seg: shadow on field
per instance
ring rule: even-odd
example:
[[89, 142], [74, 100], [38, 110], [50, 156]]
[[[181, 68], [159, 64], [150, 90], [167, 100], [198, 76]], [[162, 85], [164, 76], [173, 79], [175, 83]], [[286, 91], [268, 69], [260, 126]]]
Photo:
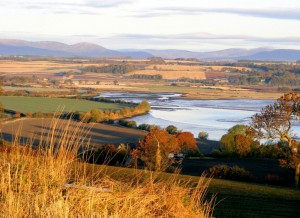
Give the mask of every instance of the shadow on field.
[[[147, 135], [145, 131], [116, 126], [96, 123], [97, 124], [80, 124], [79, 137], [85, 137], [87, 141], [90, 140], [90, 145], [97, 146], [105, 144], [114, 144], [118, 145], [122, 143], [137, 143]], [[34, 138], [34, 145], [38, 144], [41, 136], [47, 136], [50, 130], [52, 130], [51, 125], [51, 119], [27, 119], [14, 122], [9, 122], [2, 125], [2, 135], [4, 139], [10, 142], [14, 140], [16, 134], [21, 136], [19, 138], [20, 142], [27, 142], [33, 138]], [[60, 120], [55, 130], [55, 134], [58, 135], [62, 134], [65, 130], [68, 121], [64, 120]], [[79, 123], [71, 120], [70, 129], [77, 128]]]
[[219, 158], [221, 159], [213, 158], [203, 158], [201, 159], [195, 159], [197, 160], [189, 159], [185, 159], [183, 163], [181, 173], [186, 175], [199, 176], [206, 170], [216, 165], [226, 165], [231, 167], [236, 165], [245, 169], [251, 173], [255, 177], [259, 183], [264, 183], [266, 175], [276, 175], [283, 180], [283, 184], [288, 186], [292, 185], [293, 179], [293, 170], [288, 169], [280, 166], [278, 160], [270, 159], [265, 159], [229, 158]]

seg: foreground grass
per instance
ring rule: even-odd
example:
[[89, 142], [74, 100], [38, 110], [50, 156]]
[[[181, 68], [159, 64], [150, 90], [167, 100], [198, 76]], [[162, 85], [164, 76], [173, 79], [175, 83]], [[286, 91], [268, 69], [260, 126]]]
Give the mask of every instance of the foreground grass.
[[[113, 169], [82, 163], [76, 159], [78, 151], [85, 148], [86, 130], [81, 128], [79, 123], [77, 128], [69, 128], [70, 125], [66, 125], [64, 130], [56, 129], [60, 122], [54, 118], [52, 125], [52, 129], [41, 139], [42, 143], [33, 151], [30, 140], [27, 146], [18, 146], [18, 137], [13, 141], [11, 146], [0, 147], [0, 217], [116, 217], [144, 217], [212, 217], [213, 200], [205, 200], [205, 195], [209, 181], [200, 178], [196, 186], [178, 181], [175, 176], [161, 180], [154, 173], [149, 173], [140, 180], [139, 173], [134, 177], [130, 178], [122, 173], [118, 175], [118, 179], [114, 178], [114, 173], [108, 173], [107, 169]], [[60, 136], [56, 135], [60, 131]]]
[[96, 102], [85, 100], [76, 99], [58, 98], [34, 97], [10, 96], [0, 96], [0, 101], [6, 109], [12, 110], [24, 113], [31, 112], [42, 112], [44, 113], [57, 111], [58, 107], [63, 108], [65, 112], [72, 112], [77, 111], [86, 112], [95, 109], [105, 110], [118, 109], [125, 107], [125, 105], [114, 103]]
[[[300, 191], [292, 189], [279, 187], [262, 185], [239, 182], [216, 179], [212, 179], [208, 189], [208, 196], [212, 196], [215, 192], [217, 194], [216, 199], [217, 203], [214, 212], [214, 217], [298, 217], [300, 210]], [[131, 180], [133, 178], [139, 178], [142, 180], [150, 176], [146, 171], [105, 166], [89, 165], [90, 168], [100, 169], [112, 178], [119, 179], [119, 178]], [[188, 183], [195, 186], [200, 177], [181, 175], [177, 175], [176, 180], [182, 183], [190, 182]], [[174, 175], [166, 173], [160, 173], [157, 177], [157, 179], [163, 181], [168, 179]]]

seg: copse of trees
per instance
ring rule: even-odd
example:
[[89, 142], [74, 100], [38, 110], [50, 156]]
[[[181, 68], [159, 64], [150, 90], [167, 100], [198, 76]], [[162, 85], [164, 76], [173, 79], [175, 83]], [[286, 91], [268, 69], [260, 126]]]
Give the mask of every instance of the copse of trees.
[[81, 69], [84, 72], [104, 73], [120, 74], [124, 74], [137, 70], [137, 68], [135, 65], [127, 64], [115, 65], [117, 64], [109, 64], [111, 65], [99, 66], [95, 65], [87, 66]]
[[229, 68], [228, 71], [239, 75], [231, 75], [228, 79], [229, 84], [238, 85], [255, 85], [259, 84], [271, 86], [299, 86], [300, 82], [300, 78], [298, 76], [300, 73], [300, 65], [286, 64], [282, 63], [282, 64], [275, 63], [269, 62], [271, 63], [263, 63], [259, 64], [248, 62], [239, 62], [237, 63], [224, 63], [221, 65], [236, 67], [242, 67], [247, 68], [247, 70], [243, 69], [235, 69]]
[[[99, 122], [108, 122], [122, 119], [146, 113], [148, 113], [151, 108], [150, 104], [146, 101], [142, 101], [139, 105], [138, 103], [135, 107], [125, 107], [121, 109], [115, 110], [102, 110], [94, 109], [86, 113], [77, 111], [72, 114], [64, 114], [63, 113], [62, 118], [68, 119], [71, 118], [75, 120], [80, 121], [85, 123], [94, 122], [98, 123]], [[125, 121], [123, 121], [124, 126], [125, 125]], [[133, 127], [131, 124], [130, 127]], [[135, 123], [134, 127], [136, 127]]]
[[163, 79], [162, 75], [158, 74], [153, 75], [141, 74], [136, 74], [128, 76], [127, 77], [127, 78], [132, 79], [136, 79], [151, 80], [159, 80]]

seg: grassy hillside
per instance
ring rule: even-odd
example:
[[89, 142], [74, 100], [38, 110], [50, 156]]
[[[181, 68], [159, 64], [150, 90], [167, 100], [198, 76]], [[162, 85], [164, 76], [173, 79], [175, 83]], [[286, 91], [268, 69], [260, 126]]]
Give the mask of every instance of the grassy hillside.
[[[246, 183], [216, 179], [212, 179], [208, 189], [208, 197], [216, 193], [217, 204], [214, 211], [214, 215], [217, 217], [297, 217], [300, 212], [300, 191], [287, 188]], [[125, 169], [115, 167], [101, 166], [91, 165], [88, 167], [96, 168], [116, 179], [126, 178], [130, 180], [133, 178], [139, 178], [142, 180], [148, 177], [149, 173], [141, 170]], [[200, 177], [181, 175], [179, 175], [175, 178], [182, 183], [189, 182], [192, 184], [196, 184]], [[162, 173], [158, 176], [158, 180], [167, 180], [174, 175], [170, 174]]]
[[[150, 171], [96, 165], [79, 162], [75, 158], [80, 150], [87, 145], [86, 136], [89, 130], [79, 123], [74, 127], [71, 122], [61, 123], [61, 120], [53, 119], [51, 125], [54, 130], [45, 129], [45, 133], [37, 137], [41, 140], [40, 149], [32, 150], [33, 140], [28, 141], [28, 147], [19, 148], [18, 143], [18, 136], [12, 143], [13, 147], [0, 147], [0, 207], [1, 215], [8, 217], [89, 217], [93, 216], [102, 217], [210, 217], [211, 207], [211, 196], [216, 195], [216, 205], [214, 211], [214, 217], [298, 217], [300, 210], [300, 191], [287, 188], [276, 187], [231, 181], [212, 179], [208, 185], [209, 180], [200, 177], [162, 173], [151, 173]], [[59, 128], [62, 124], [65, 128]]]
[[101, 217], [105, 218], [116, 217], [154, 218], [159, 217], [196, 217], [205, 218], [211, 217], [211, 201], [206, 201], [203, 196], [208, 185], [203, 178], [199, 180], [198, 185], [192, 189], [188, 185], [180, 184], [169, 176], [169, 180], [158, 181], [153, 177], [144, 177], [143, 182], [137, 177], [128, 180], [127, 176], [116, 180], [101, 166], [95, 166], [79, 162], [76, 157], [80, 149], [90, 149], [86, 146], [85, 135], [87, 130], [78, 124], [78, 128], [74, 128], [67, 124], [63, 130], [54, 128], [59, 124], [60, 120], [54, 119], [52, 123], [54, 129], [39, 137], [44, 139], [39, 147], [33, 150], [30, 142], [25, 146], [19, 146], [16, 139], [10, 146], [0, 146], [0, 217]]
[[54, 112], [58, 110], [58, 108], [64, 108], [64, 112], [80, 111], [85, 112], [89, 111], [93, 109], [100, 109], [104, 110], [109, 109], [119, 109], [125, 107], [124, 105], [112, 103], [96, 102], [85, 100], [75, 99], [57, 98], [35, 97], [31, 97], [9, 96], [0, 96], [0, 102], [4, 105], [5, 109], [13, 110], [24, 113], [29, 112], [44, 112], [42, 113], [50, 112]]

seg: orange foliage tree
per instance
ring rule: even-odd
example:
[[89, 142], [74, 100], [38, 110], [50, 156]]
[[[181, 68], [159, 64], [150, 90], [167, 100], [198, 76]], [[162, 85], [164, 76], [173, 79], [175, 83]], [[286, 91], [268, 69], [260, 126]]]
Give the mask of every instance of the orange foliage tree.
[[180, 149], [177, 138], [175, 136], [168, 134], [167, 130], [163, 130], [156, 128], [151, 130], [139, 144], [137, 148], [137, 156], [144, 162], [146, 166], [149, 170], [162, 171], [166, 169], [169, 165], [169, 159], [168, 157], [171, 152], [178, 152]]
[[188, 132], [181, 132], [177, 134], [176, 137], [178, 141], [178, 145], [179, 145], [181, 151], [185, 153], [188, 153], [193, 152], [198, 150], [196, 143], [196, 141], [192, 133]]

